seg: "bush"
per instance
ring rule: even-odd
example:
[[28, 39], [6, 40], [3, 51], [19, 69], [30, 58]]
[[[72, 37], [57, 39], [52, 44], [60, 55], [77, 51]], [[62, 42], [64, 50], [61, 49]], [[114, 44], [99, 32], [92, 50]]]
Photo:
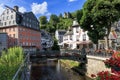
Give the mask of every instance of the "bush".
[[12, 78], [16, 72], [23, 60], [23, 49], [20, 47], [16, 47], [8, 49], [8, 51], [4, 51], [2, 52], [2, 56], [0, 58], [0, 80], [12, 80]]

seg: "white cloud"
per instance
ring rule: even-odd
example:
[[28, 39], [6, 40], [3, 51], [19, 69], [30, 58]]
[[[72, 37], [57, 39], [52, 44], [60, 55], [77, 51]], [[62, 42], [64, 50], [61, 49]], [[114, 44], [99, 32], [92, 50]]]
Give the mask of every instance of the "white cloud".
[[19, 11], [23, 13], [27, 11], [26, 10], [24, 7], [21, 7], [20, 6]]
[[32, 8], [32, 12], [35, 14], [44, 14], [48, 11], [47, 8], [47, 2], [43, 2], [42, 4], [34, 3], [32, 3], [31, 8]]
[[46, 16], [50, 16], [52, 14], [48, 12], [47, 14], [46, 12]]
[[69, 2], [73, 2], [78, 0], [69, 0]]
[[4, 4], [0, 4], [0, 16], [2, 14], [5, 9], [4, 8]]

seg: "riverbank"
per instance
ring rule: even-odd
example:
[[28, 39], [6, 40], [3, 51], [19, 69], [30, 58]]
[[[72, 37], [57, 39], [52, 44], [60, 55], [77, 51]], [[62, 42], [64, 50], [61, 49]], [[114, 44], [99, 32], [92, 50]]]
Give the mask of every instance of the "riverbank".
[[71, 71], [77, 73], [78, 76], [81, 76], [82, 80], [93, 80], [91, 78], [86, 75], [83, 75], [84, 71], [83, 69], [78, 68], [79, 64], [79, 62], [70, 60], [65, 60], [61, 59], [59, 60], [61, 65], [61, 66], [68, 70], [70, 72]]

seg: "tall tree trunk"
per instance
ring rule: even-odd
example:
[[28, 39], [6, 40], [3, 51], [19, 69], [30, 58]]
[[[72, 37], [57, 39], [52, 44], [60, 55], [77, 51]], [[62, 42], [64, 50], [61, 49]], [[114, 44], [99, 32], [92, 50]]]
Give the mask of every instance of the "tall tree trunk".
[[109, 47], [109, 35], [111, 31], [111, 23], [112, 25], [111, 21], [110, 24], [108, 26], [107, 31], [107, 35], [105, 37], [106, 45], [106, 49], [110, 48]]
[[109, 43], [108, 36], [105, 36], [105, 40], [106, 46], [105, 46], [108, 51], [109, 45]]

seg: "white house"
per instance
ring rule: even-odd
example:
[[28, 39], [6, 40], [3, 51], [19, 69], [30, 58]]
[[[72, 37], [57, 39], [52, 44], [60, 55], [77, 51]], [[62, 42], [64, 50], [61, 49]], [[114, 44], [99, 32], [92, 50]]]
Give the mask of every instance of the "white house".
[[87, 31], [85, 31], [82, 29], [80, 27], [77, 21], [75, 20], [74, 19], [73, 24], [70, 28], [65, 34], [63, 37], [63, 44], [65, 48], [74, 49], [79, 49], [83, 47], [83, 46], [87, 47], [91, 47], [92, 43], [89, 39], [88, 34], [87, 36]]
[[63, 41], [63, 37], [66, 32], [66, 30], [56, 30], [55, 35], [55, 36], [58, 41], [58, 44], [62, 49], [63, 45], [62, 47], [63, 43], [62, 45]]

